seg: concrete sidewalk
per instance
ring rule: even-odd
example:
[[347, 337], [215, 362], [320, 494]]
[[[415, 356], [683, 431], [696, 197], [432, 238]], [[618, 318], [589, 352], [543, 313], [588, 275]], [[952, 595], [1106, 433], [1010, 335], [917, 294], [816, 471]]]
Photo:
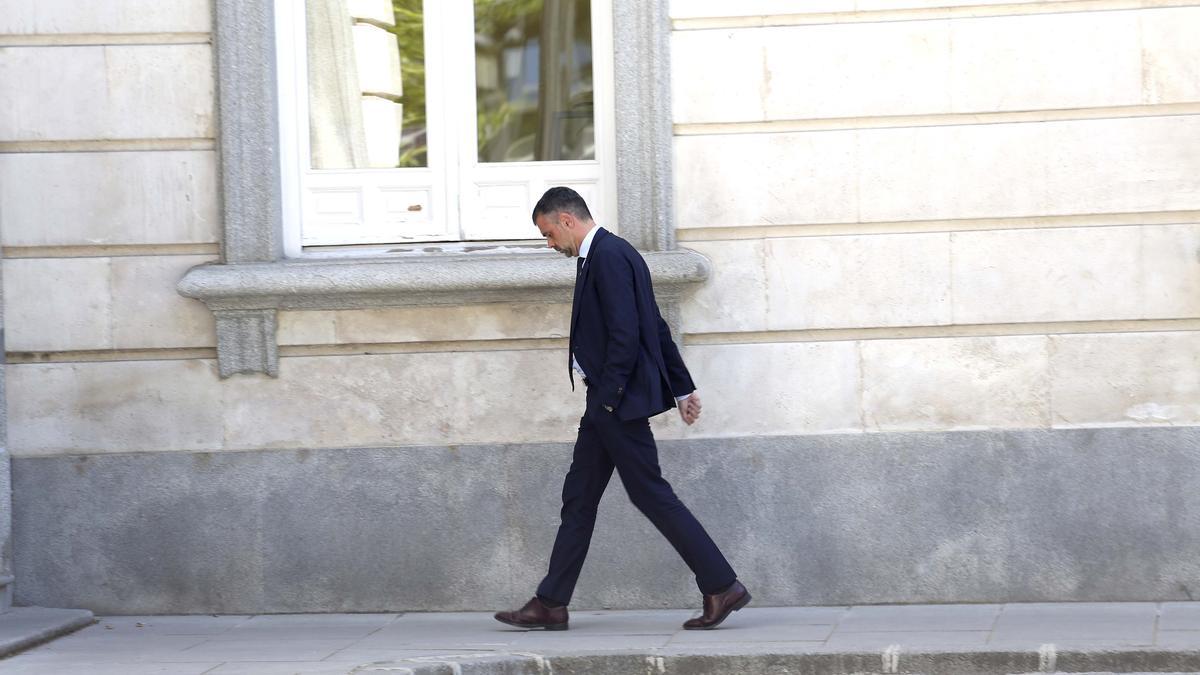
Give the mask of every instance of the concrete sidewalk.
[[1116, 603], [745, 608], [715, 631], [682, 631], [679, 624], [697, 613], [689, 610], [579, 611], [571, 614], [571, 629], [564, 632], [520, 631], [495, 622], [488, 613], [330, 614], [299, 615], [102, 617], [82, 630], [0, 661], [2, 674], [171, 675], [417, 673], [906, 673], [1157, 672], [1200, 672], [1200, 603]]

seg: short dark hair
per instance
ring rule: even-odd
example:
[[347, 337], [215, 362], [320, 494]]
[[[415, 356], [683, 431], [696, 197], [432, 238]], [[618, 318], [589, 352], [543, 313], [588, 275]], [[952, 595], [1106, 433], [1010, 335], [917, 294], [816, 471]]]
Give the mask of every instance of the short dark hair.
[[563, 186], [556, 186], [547, 190], [534, 207], [532, 214], [532, 219], [536, 225], [538, 215], [562, 212], [567, 212], [584, 221], [592, 221], [592, 216], [584, 199], [573, 189]]

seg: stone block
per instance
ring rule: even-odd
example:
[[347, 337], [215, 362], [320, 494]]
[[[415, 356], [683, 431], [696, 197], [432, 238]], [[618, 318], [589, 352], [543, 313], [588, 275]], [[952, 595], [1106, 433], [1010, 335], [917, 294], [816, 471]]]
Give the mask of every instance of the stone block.
[[0, 110], [0, 141], [97, 140], [174, 138], [210, 138], [215, 135], [213, 61], [209, 44], [55, 47], [28, 47], [0, 49], [0, 82], [5, 89], [24, 92]]
[[112, 347], [112, 274], [110, 258], [75, 258], [35, 259], [5, 259], [3, 270], [5, 329], [5, 348], [9, 351], [47, 351], [107, 349]]
[[951, 322], [949, 233], [911, 234], [767, 239], [764, 246], [768, 302], [767, 327], [772, 330], [786, 330], [947, 324]]
[[822, 223], [931, 220], [1200, 209], [1200, 163], [1191, 149], [1200, 133], [1200, 115], [1177, 116], [1074, 121], [761, 134], [676, 137], [676, 204], [679, 228], [787, 225]]
[[1035, 110], [1188, 102], [1196, 99], [1195, 48], [1183, 37], [1196, 9], [1184, 8], [1173, 10], [1039, 14], [954, 20], [834, 23], [756, 28], [680, 31], [673, 34], [674, 112], [676, 123], [706, 123]]
[[783, 133], [740, 135], [680, 136], [675, 138], [675, 207], [678, 228], [783, 225], [858, 221], [859, 196], [859, 154], [854, 131], [837, 132]]
[[903, 431], [984, 428], [1036, 428], [1049, 426], [1050, 410], [1048, 339], [1039, 335], [998, 337], [874, 340], [861, 342], [863, 391], [862, 403], [865, 426], [870, 431]]
[[1196, 172], [1197, 157], [1186, 149], [1200, 134], [1200, 116], [1184, 116], [1059, 122], [867, 130], [856, 132], [861, 150], [858, 217], [863, 221], [883, 221], [1109, 213], [1194, 209], [1200, 206], [1200, 173]]
[[277, 340], [279, 345], [323, 345], [337, 343], [336, 322], [339, 311], [280, 311], [277, 315], [278, 326], [277, 331]]
[[1141, 292], [1145, 306], [1143, 313], [1144, 318], [1200, 317], [1200, 235], [1200, 225], [1184, 225], [1140, 228], [1141, 264], [1143, 272]]
[[1195, 264], [1200, 245], [1200, 227], [1193, 225], [1163, 226], [1105, 227], [953, 233], [952, 238], [953, 257], [954, 321], [961, 324], [1185, 318], [1200, 315], [1200, 268]]
[[177, 0], [167, 3], [156, 0], [108, 0], [103, 3], [81, 3], [76, 0], [0, 0], [0, 34], [111, 34], [134, 33], [207, 32], [211, 30], [211, 7], [209, 0]]
[[764, 119], [764, 103], [769, 77], [776, 75], [767, 69], [766, 53], [761, 35], [766, 29], [736, 29], [726, 30], [675, 31], [671, 36], [672, 84], [672, 117], [676, 124], [712, 122], [759, 121]]
[[1141, 104], [1143, 67], [1138, 29], [1140, 11], [1118, 12], [1078, 12], [970, 19], [949, 22], [948, 90], [952, 112], [1016, 111], [1040, 109], [1068, 109]]
[[1145, 104], [1200, 100], [1200, 48], [1194, 38], [1200, 17], [1200, 7], [1182, 7], [1140, 12], [1138, 16], [1144, 68], [1144, 82]]
[[213, 313], [200, 301], [180, 296], [176, 290], [176, 283], [191, 267], [216, 260], [215, 256], [158, 256], [154, 257], [112, 257], [112, 346], [117, 349], [173, 348], [188, 347], [213, 347], [216, 343]]
[[214, 151], [164, 151], [149, 152], [0, 154], [0, 220], [4, 225], [0, 240], [5, 247], [20, 246], [211, 243], [219, 241], [218, 194]]
[[135, 452], [153, 449], [198, 450], [219, 450], [223, 442], [221, 395], [214, 361], [204, 360], [181, 361], [135, 361], [29, 364], [11, 364], [6, 367], [9, 402], [9, 449], [14, 457], [79, 453]]
[[347, 343], [485, 340], [524, 338], [568, 337], [571, 309], [567, 304], [549, 304], [517, 303], [435, 307], [411, 307], [338, 312], [336, 323], [337, 341]]
[[448, 352], [281, 358], [278, 379], [264, 376], [239, 376], [222, 383], [225, 411], [226, 444], [228, 449], [402, 445], [429, 443], [527, 442], [572, 439], [583, 407], [583, 387], [571, 392], [564, 349], [515, 351]]
[[768, 314], [768, 290], [763, 252], [766, 242], [759, 240], [688, 242], [687, 247], [704, 255], [712, 261], [712, 275], [691, 294], [686, 297], [682, 305], [683, 331], [691, 333], [759, 331], [766, 330]]
[[478, 305], [406, 307], [328, 311], [290, 311], [281, 313], [280, 344], [361, 344], [550, 338], [565, 338], [569, 335], [570, 306], [564, 304], [499, 303]]
[[1158, 333], [1051, 335], [1051, 395], [1054, 426], [1061, 427], [1156, 425], [1194, 425], [1200, 422], [1200, 332], [1164, 332]]
[[1035, 603], [1010, 605], [997, 617], [990, 642], [998, 645], [1064, 643], [1079, 641], [1099, 641], [1116, 645], [1126, 644], [1153, 645], [1158, 608], [1154, 602], [1140, 603], [1078, 603], [1055, 605]]
[[[1034, 170], [1042, 170], [1046, 185], [1045, 208], [1047, 214], [1194, 210], [1200, 208], [1200, 159], [1192, 149], [1200, 135], [1200, 115], [1156, 117], [1068, 122], [1039, 125], [1045, 127], [1047, 144], [1040, 152]], [[996, 175], [995, 180], [1016, 180], [1021, 177]]]
[[702, 399], [704, 410], [702, 419], [691, 427], [685, 426], [675, 410], [655, 419], [654, 429], [665, 438], [723, 437], [749, 435], [807, 434], [862, 431], [859, 407], [860, 377], [857, 343], [846, 341], [715, 345], [697, 345], [686, 348], [684, 356]]

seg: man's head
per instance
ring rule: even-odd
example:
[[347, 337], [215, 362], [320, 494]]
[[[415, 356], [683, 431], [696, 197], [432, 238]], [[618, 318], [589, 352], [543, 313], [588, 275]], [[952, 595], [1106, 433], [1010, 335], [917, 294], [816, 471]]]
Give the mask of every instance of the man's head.
[[569, 257], [577, 256], [584, 238], [595, 224], [583, 198], [571, 188], [559, 186], [548, 189], [534, 208], [532, 215], [533, 221], [550, 247]]

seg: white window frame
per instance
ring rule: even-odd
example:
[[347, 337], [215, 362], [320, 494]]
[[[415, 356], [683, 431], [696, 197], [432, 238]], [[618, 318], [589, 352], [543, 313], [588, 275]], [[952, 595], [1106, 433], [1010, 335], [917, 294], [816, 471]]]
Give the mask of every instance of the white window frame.
[[[435, 242], [537, 240], [528, 215], [543, 191], [553, 185], [569, 185], [583, 194], [597, 221], [615, 230], [617, 221], [612, 0], [591, 0], [592, 24], [595, 160], [486, 163], [477, 162], [474, 21], [473, 0], [424, 0], [425, 20], [428, 168], [327, 170], [309, 170], [308, 87], [304, 1], [275, 0], [276, 41], [280, 116], [280, 150], [284, 254], [290, 257], [302, 257], [306, 246]], [[325, 228], [315, 220], [319, 194], [327, 209]]]

